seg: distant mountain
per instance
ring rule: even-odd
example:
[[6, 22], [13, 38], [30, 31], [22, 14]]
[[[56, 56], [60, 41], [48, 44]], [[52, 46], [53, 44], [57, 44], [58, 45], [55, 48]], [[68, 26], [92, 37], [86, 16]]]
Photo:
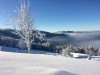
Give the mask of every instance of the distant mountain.
[[[67, 37], [63, 34], [68, 33], [91, 33], [100, 32], [100, 31], [58, 31], [54, 33], [52, 33], [45, 31], [39, 31], [42, 33], [46, 34], [47, 39], [48, 38], [52, 38], [56, 36], [65, 37]], [[15, 30], [11, 29], [0, 29], [0, 36], [8, 37], [17, 38], [15, 39], [20, 39], [20, 37]]]
[[58, 31], [54, 33], [59, 34], [70, 33], [74, 33], [74, 31]]
[[91, 33], [100, 32], [100, 31], [58, 31], [54, 33], [59, 34], [70, 33]]
[[0, 36], [5, 37], [9, 37], [17, 39], [21, 38], [20, 37], [16, 32], [15, 30], [11, 29], [0, 29]]
[[[15, 30], [11, 29], [0, 29], [0, 36], [7, 37], [15, 38], [16, 39], [20, 39], [20, 37]], [[52, 33], [45, 31], [40, 31], [40, 32], [45, 34], [46, 36], [46, 38], [51, 38], [56, 36], [60, 36], [64, 37], [66, 35], [62, 34]]]

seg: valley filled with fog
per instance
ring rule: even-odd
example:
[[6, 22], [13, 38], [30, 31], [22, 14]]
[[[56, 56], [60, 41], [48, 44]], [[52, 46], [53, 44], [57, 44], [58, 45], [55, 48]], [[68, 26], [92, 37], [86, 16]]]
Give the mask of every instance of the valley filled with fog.
[[47, 39], [48, 41], [53, 42], [57, 44], [63, 45], [67, 45], [71, 44], [75, 46], [82, 47], [87, 47], [85, 46], [89, 45], [95, 48], [100, 48], [100, 32], [94, 32], [96, 31], [92, 32], [87, 32], [77, 33], [79, 32], [73, 33], [66, 33], [68, 32], [64, 33], [60, 33], [60, 34], [64, 34], [66, 36], [55, 36], [51, 38], [48, 39], [47, 37]]
[[95, 33], [97, 32], [93, 32], [89, 33], [69, 33], [65, 34], [72, 38], [74, 39], [70, 42], [74, 42], [74, 44], [78, 46], [82, 46], [85, 47], [86, 45], [90, 45], [94, 47], [95, 48], [100, 48], [100, 32]]

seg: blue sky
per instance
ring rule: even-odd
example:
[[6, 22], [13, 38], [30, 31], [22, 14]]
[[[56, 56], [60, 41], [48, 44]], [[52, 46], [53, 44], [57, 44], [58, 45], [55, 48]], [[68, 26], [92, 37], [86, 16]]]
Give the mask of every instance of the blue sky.
[[[45, 31], [53, 32], [60, 31], [67, 31], [71, 30], [76, 31], [91, 31], [100, 30], [100, 0], [30, 0], [31, 6], [31, 11], [30, 9], [31, 13], [37, 12], [36, 17], [36, 21], [35, 25], [37, 26], [37, 29]], [[15, 7], [19, 5], [19, 0], [0, 0], [0, 28], [13, 28], [12, 26], [8, 25], [4, 25], [3, 23], [10, 20], [9, 19], [9, 18], [7, 14], [3, 12], [6, 11], [8, 14], [9, 12], [12, 16], [14, 13]]]

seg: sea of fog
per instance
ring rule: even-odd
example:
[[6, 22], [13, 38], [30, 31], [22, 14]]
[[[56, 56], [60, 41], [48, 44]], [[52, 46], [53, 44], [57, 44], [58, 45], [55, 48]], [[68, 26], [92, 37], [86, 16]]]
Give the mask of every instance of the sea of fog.
[[68, 37], [75, 39], [72, 41], [74, 41], [76, 45], [84, 47], [87, 45], [90, 45], [94, 47], [95, 48], [100, 48], [100, 32], [96, 32], [92, 33], [68, 33], [64, 34], [70, 36]]
[[63, 34], [67, 36], [56, 36], [51, 38], [47, 38], [47, 40], [53, 43], [60, 45], [67, 45], [72, 44], [72, 45], [80, 47], [80, 46], [83, 47], [87, 47], [85, 46], [90, 45], [94, 47], [95, 48], [100, 48], [100, 32], [93, 32], [89, 33], [65, 33]]

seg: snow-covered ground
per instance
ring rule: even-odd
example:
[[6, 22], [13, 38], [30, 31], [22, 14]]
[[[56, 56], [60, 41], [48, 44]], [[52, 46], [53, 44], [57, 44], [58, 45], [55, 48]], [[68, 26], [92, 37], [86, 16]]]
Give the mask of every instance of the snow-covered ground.
[[52, 55], [48, 54], [34, 53], [34, 54], [18, 53], [12, 52], [0, 51], [0, 75], [100, 75], [100, 61], [91, 60], [87, 60], [85, 57], [84, 59], [72, 58], [64, 57], [60, 55], [55, 56], [51, 54]]

